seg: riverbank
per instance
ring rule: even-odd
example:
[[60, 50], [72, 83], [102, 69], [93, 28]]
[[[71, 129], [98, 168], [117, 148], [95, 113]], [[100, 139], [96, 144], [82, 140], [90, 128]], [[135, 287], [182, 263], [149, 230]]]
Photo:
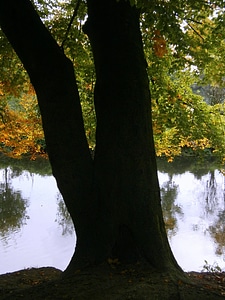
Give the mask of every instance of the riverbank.
[[145, 299], [152, 300], [156, 299], [160, 300], [175, 299], [190, 300], [195, 299], [202, 300], [210, 300], [225, 299], [225, 273], [205, 273], [190, 272], [185, 274], [192, 280], [192, 283], [174, 282], [167, 274], [163, 275], [148, 269], [135, 266], [130, 266], [126, 268], [113, 268], [109, 266], [103, 266], [99, 268], [89, 269], [75, 274], [66, 278], [62, 278], [62, 272], [54, 268], [36, 268], [28, 269], [6, 274], [0, 276], [0, 295], [1, 300], [20, 299], [26, 300], [30, 299], [39, 300], [57, 299], [94, 300], [122, 300], [131, 299], [140, 300]]

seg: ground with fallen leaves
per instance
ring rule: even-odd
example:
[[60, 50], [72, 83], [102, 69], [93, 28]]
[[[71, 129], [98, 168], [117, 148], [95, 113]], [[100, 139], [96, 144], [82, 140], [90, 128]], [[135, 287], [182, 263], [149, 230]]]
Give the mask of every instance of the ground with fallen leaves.
[[225, 273], [200, 273], [194, 272], [186, 273], [188, 280], [185, 282], [173, 280], [166, 274], [158, 273], [148, 268], [137, 266], [127, 266], [127, 268], [121, 267], [102, 266], [94, 269], [90, 268], [64, 278], [61, 271], [54, 268], [35, 268], [22, 270], [17, 272], [9, 273], [0, 276], [0, 300], [6, 299], [45, 300], [51, 299], [92, 300], [120, 300], [133, 299], [140, 300], [144, 299], [153, 300], [170, 300], [182, 299], [189, 300], [195, 299], [200, 300], [210, 300], [225, 299]]

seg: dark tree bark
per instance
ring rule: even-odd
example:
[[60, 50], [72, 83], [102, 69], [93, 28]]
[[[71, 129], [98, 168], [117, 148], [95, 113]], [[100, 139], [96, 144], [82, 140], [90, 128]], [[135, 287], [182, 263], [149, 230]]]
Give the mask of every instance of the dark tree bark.
[[123, 261], [135, 261], [144, 257], [155, 267], [164, 268], [172, 263], [176, 265], [170, 250], [166, 235], [162, 214], [152, 129], [151, 124], [151, 111], [149, 85], [139, 24], [139, 13], [137, 9], [130, 6], [128, 1], [100, 0], [88, 0], [88, 20], [84, 29], [90, 39], [94, 56], [97, 80], [95, 90], [95, 105], [97, 117], [97, 126], [95, 160], [95, 171], [96, 193], [102, 204], [102, 211], [105, 234], [112, 256], [117, 257]]
[[167, 239], [162, 213], [152, 130], [149, 85], [139, 25], [139, 11], [129, 5], [129, 1], [103, 0], [88, 0], [88, 19], [84, 28], [90, 39], [94, 56], [96, 71], [95, 103], [97, 118], [96, 148], [94, 160], [91, 160], [84, 131], [78, 92], [71, 62], [67, 59], [42, 23], [28, 0], [4, 0], [0, 0], [0, 21], [2, 28], [27, 70], [36, 91], [41, 111], [48, 152], [54, 175], [75, 225], [78, 241], [75, 253], [68, 268], [68, 272], [86, 264], [98, 264], [109, 258], [118, 258], [121, 262], [130, 263], [142, 260], [161, 270], [171, 269], [181, 271], [174, 258]]
[[29, 0], [23, 0], [19, 2], [16, 0], [0, 0], [0, 21], [2, 29], [17, 53], [29, 75], [36, 92], [41, 112], [43, 125], [48, 153], [53, 173], [56, 179], [58, 186], [75, 225], [78, 238], [77, 245], [77, 254], [81, 252], [84, 257], [89, 261], [88, 252], [92, 251], [91, 247], [94, 243], [96, 232], [93, 226], [93, 221], [96, 202], [93, 201], [92, 189], [93, 165], [85, 135], [79, 96], [72, 63], [64, 54], [51, 35], [42, 23]]

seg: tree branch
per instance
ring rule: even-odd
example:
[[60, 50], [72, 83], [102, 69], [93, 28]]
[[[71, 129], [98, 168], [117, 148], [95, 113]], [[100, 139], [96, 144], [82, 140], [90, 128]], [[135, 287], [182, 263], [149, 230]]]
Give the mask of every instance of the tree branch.
[[[199, 21], [197, 21], [193, 19], [187, 18], [186, 20], [188, 21], [190, 21], [197, 24], [199, 24], [202, 25], [202, 22]], [[187, 22], [188, 23], [188, 22]], [[188, 24], [189, 25], [189, 24]]]
[[64, 45], [68, 38], [69, 33], [73, 22], [75, 18], [77, 15], [81, 1], [82, 0], [78, 0], [74, 9], [74, 11], [69, 23], [66, 31], [65, 36], [60, 47], [61, 47], [62, 51], [64, 46]]
[[188, 23], [187, 23], [190, 28], [202, 39], [203, 42], [204, 40], [204, 39], [197, 31], [193, 26]]

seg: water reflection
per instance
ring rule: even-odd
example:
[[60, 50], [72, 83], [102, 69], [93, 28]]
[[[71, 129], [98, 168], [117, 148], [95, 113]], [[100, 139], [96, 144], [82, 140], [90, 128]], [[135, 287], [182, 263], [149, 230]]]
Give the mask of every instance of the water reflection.
[[211, 214], [214, 212], [218, 205], [218, 202], [221, 197], [221, 194], [217, 194], [219, 193], [219, 188], [217, 185], [215, 173], [215, 170], [211, 170], [208, 174], [209, 174], [209, 178], [206, 182], [205, 190], [205, 194], [204, 196], [206, 205], [205, 208], [206, 213]]
[[223, 260], [225, 260], [225, 210], [221, 211], [220, 211], [217, 217], [217, 218], [213, 224], [214, 225], [209, 226], [209, 231], [216, 245], [216, 252], [215, 250], [216, 255], [221, 256], [223, 256]]
[[2, 177], [0, 184], [0, 234], [5, 242], [7, 240], [7, 236], [20, 229], [26, 222], [29, 217], [27, 215], [26, 208], [28, 205], [28, 199], [23, 198], [20, 190], [15, 190], [12, 185], [12, 181], [11, 178], [16, 175], [8, 168], [4, 168], [1, 173]]
[[[42, 162], [36, 165], [36, 171], [33, 164], [25, 167], [26, 171], [20, 166], [0, 166], [0, 255], [1, 259], [0, 274], [13, 271], [27, 267], [53, 266], [63, 270], [67, 265], [74, 250], [76, 239], [72, 222], [63, 200], [56, 186], [54, 178], [50, 175], [49, 166], [41, 167]], [[201, 164], [192, 160], [179, 160], [171, 164], [162, 161], [158, 161], [158, 172], [161, 190], [162, 205], [166, 227], [171, 247], [179, 264], [187, 271], [193, 270], [200, 271], [206, 259], [209, 264], [217, 262], [220, 268], [225, 269], [225, 233], [224, 176], [211, 164]]]
[[218, 183], [217, 180], [218, 177], [215, 170], [209, 172], [209, 180], [206, 182], [205, 199], [206, 204], [205, 209], [206, 213], [210, 214], [210, 215], [214, 216], [214, 219], [208, 230], [215, 244], [215, 253], [218, 257], [222, 257], [225, 262], [225, 184], [224, 186], [225, 178], [221, 172], [219, 177], [223, 177], [223, 182]]
[[177, 220], [176, 216], [178, 213], [181, 217], [183, 215], [181, 207], [174, 203], [178, 195], [179, 190], [179, 186], [173, 181], [173, 175], [169, 175], [168, 177], [168, 181], [163, 182], [161, 186], [161, 191], [162, 207], [164, 215], [164, 219], [167, 232], [169, 238], [176, 234], [178, 228], [177, 227]]
[[62, 235], [72, 235], [74, 231], [74, 226], [69, 213], [67, 209], [64, 201], [60, 193], [58, 192], [56, 197], [58, 208], [55, 221], [59, 224], [62, 229]]
[[224, 253], [225, 247], [225, 240], [224, 235], [225, 231], [224, 194], [224, 177], [212, 164], [207, 166], [199, 164], [194, 160], [184, 161], [181, 160], [173, 164], [164, 166], [159, 164], [159, 179], [161, 187], [162, 204], [167, 231], [172, 249], [180, 265], [186, 270], [201, 270], [205, 259], [212, 265], [215, 261], [223, 270], [225, 267], [225, 257]]
[[12, 166], [6, 168], [0, 169], [0, 209], [1, 207], [0, 218], [0, 274], [30, 267], [53, 266], [63, 270], [67, 265], [72, 255], [75, 245], [75, 235], [71, 228], [72, 223], [66, 222], [68, 219], [68, 214], [63, 205], [54, 178], [43, 174], [33, 173], [34, 169], [27, 171], [17, 167]]

